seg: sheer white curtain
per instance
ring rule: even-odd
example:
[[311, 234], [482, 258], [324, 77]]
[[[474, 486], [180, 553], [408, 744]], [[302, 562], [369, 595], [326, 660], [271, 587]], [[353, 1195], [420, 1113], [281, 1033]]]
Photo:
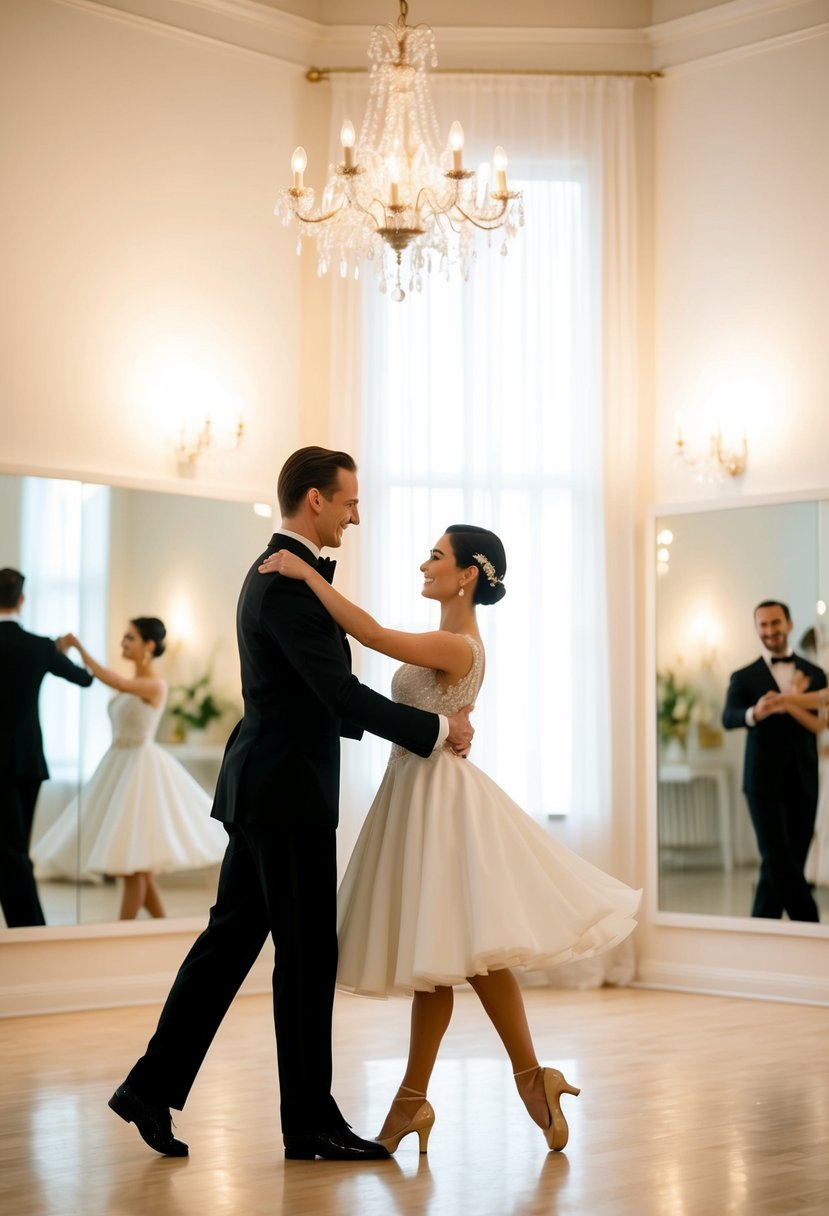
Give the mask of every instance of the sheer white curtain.
[[[54, 637], [70, 631], [78, 633], [91, 653], [106, 663], [108, 565], [109, 561], [109, 488], [67, 480], [27, 477], [23, 479], [21, 523], [21, 566], [26, 577], [23, 625], [35, 633]], [[41, 689], [40, 714], [46, 756], [52, 779], [71, 782], [88, 778], [110, 739], [105, 705], [110, 692], [96, 681], [88, 691], [59, 679], [46, 679]], [[70, 653], [71, 660], [80, 662], [76, 653]]]
[[[369, 276], [360, 293], [353, 283], [336, 285], [332, 429], [336, 443], [358, 454], [363, 518], [358, 545], [361, 573], [358, 596], [383, 623], [402, 629], [434, 626], [434, 609], [419, 598], [418, 564], [448, 524], [465, 521], [493, 528], [504, 540], [509, 565], [503, 602], [478, 614], [488, 653], [487, 679], [476, 710], [474, 757], [522, 806], [589, 859], [625, 878], [626, 861], [614, 855], [615, 807], [612, 757], [625, 764], [625, 746], [613, 741], [610, 614], [628, 610], [633, 530], [623, 476], [633, 437], [633, 242], [634, 192], [632, 83], [617, 79], [441, 77], [433, 91], [442, 132], [455, 117], [465, 125], [467, 165], [484, 162], [493, 150], [475, 143], [482, 134], [508, 148], [510, 184], [525, 191], [526, 225], [503, 258], [499, 234], [481, 245], [469, 284], [426, 278], [423, 291], [396, 305], [380, 295]], [[341, 852], [346, 855], [383, 767], [387, 745], [363, 743], [347, 760]], [[337, 81], [331, 133], [336, 136], [343, 116], [362, 114], [361, 85]], [[362, 675], [377, 688], [387, 689], [393, 663], [363, 655]], [[607, 547], [622, 542], [626, 568]], [[608, 571], [618, 580], [609, 604]]]

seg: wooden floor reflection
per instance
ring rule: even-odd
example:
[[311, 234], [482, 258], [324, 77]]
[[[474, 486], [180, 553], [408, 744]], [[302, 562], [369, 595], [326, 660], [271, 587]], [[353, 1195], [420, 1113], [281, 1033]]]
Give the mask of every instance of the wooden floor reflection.
[[[829, 1195], [829, 1014], [826, 1009], [640, 990], [563, 991], [531, 988], [526, 997], [541, 1059], [562, 1068], [583, 1093], [566, 1107], [572, 1136], [565, 1154], [548, 1154], [541, 1133], [525, 1117], [494, 1033], [471, 994], [462, 992], [429, 1095], [439, 1116], [425, 1158], [418, 1154], [416, 1136], [404, 1141], [393, 1161], [377, 1163], [284, 1162], [278, 1126], [275, 1057], [268, 998], [239, 998], [223, 1026], [177, 1128], [192, 1150], [189, 1160], [159, 1159], [105, 1104], [153, 1028], [158, 1009], [138, 1008], [7, 1020], [0, 1034], [0, 1203], [14, 1216], [306, 1216], [538, 1216], [553, 1213], [584, 1216], [823, 1215]], [[400, 1074], [407, 1033], [408, 1003], [337, 997], [335, 1095], [358, 1132], [375, 1134]]]

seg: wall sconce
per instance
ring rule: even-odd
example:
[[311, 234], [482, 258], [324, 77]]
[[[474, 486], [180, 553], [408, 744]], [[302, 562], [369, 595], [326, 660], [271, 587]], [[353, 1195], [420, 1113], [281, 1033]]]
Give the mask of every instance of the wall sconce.
[[726, 448], [723, 443], [722, 433], [719, 427], [711, 436], [708, 449], [704, 454], [692, 455], [688, 452], [680, 424], [677, 420], [675, 444], [676, 457], [695, 471], [698, 480], [710, 483], [720, 481], [727, 477], [741, 477], [746, 471], [748, 454], [747, 437], [743, 436], [741, 446], [737, 449]]
[[217, 437], [210, 418], [206, 417], [200, 427], [185, 424], [182, 428], [176, 447], [176, 455], [179, 475], [183, 477], [192, 477], [196, 474], [198, 462], [203, 455], [209, 451], [231, 452], [239, 447], [245, 435], [245, 423], [240, 415], [230, 436], [226, 438]]

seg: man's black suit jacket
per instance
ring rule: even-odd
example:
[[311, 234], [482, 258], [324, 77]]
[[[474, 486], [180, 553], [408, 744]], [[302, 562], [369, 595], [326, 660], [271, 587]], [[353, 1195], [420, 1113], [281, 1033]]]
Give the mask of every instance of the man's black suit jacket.
[[48, 769], [44, 755], [38, 708], [40, 687], [44, 677], [48, 672], [83, 687], [89, 686], [93, 679], [91, 673], [70, 661], [56, 646], [54, 640], [25, 631], [16, 621], [0, 621], [0, 773], [21, 778], [45, 780], [48, 776]]
[[253, 564], [242, 586], [237, 611], [237, 630], [245, 714], [229, 739], [217, 787], [212, 815], [225, 823], [260, 823], [281, 816], [319, 817], [326, 827], [337, 826], [341, 735], [360, 739], [364, 730], [399, 743], [419, 755], [429, 756], [437, 739], [439, 720], [436, 715], [392, 702], [361, 684], [352, 673], [347, 638], [304, 581], [258, 573], [260, 562], [281, 548], [289, 549], [313, 565], [313, 556], [307, 547], [292, 538], [275, 533], [266, 551]]
[[[792, 771], [797, 774], [800, 793], [809, 799], [817, 797], [818, 771], [816, 735], [804, 728], [788, 714], [773, 714], [747, 729], [742, 790], [750, 797], [756, 792], [773, 798], [783, 790], [784, 783], [791, 780]], [[754, 705], [765, 692], [780, 691], [765, 660], [761, 657], [751, 664], [732, 673], [722, 718], [726, 730], [745, 726], [745, 711]], [[797, 669], [809, 677], [809, 692], [827, 687], [827, 679], [823, 670], [797, 654], [794, 661]]]

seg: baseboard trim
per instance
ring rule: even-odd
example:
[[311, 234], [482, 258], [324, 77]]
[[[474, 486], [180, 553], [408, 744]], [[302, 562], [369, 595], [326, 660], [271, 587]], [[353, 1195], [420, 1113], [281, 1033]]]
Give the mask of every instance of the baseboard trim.
[[715, 995], [829, 1007], [829, 978], [795, 975], [762, 971], [739, 970], [734, 968], [716, 968], [691, 964], [666, 962], [641, 958], [638, 963], [637, 976], [632, 986], [709, 995]]
[[[64, 979], [17, 985], [0, 990], [0, 1018], [63, 1013], [146, 1005], [162, 1005], [169, 991], [174, 977], [170, 971], [131, 977], [123, 976], [94, 979], [84, 978], [76, 982]], [[272, 980], [272, 960], [260, 959], [248, 974], [240, 990], [241, 995], [252, 995], [270, 992]]]

